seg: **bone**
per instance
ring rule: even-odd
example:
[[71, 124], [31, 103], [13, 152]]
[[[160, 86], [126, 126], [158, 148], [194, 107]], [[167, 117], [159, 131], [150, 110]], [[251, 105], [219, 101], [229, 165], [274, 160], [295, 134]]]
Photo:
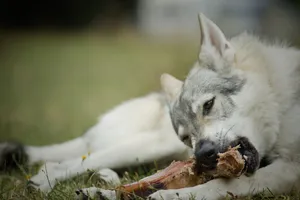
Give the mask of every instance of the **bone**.
[[209, 181], [216, 178], [229, 178], [238, 177], [243, 174], [245, 165], [245, 161], [242, 156], [237, 149], [240, 147], [238, 146], [231, 148], [230, 146], [226, 152], [218, 154], [217, 162], [217, 166], [215, 170], [209, 171], [203, 171], [199, 172], [195, 167], [195, 159], [191, 158], [185, 161], [174, 161], [166, 168], [150, 176], [133, 183], [128, 184], [120, 186], [114, 189], [120, 199], [127, 200], [136, 199], [136, 196], [144, 198], [158, 190], [163, 189], [178, 189], [187, 187], [191, 187], [208, 182]]

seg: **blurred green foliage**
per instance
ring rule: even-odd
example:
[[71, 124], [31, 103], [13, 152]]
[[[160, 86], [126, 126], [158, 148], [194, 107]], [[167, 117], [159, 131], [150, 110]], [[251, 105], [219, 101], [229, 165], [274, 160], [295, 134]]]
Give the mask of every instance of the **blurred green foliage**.
[[188, 42], [172, 42], [152, 40], [132, 33], [127, 33], [110, 35], [100, 34], [96, 32], [83, 32], [81, 33], [50, 34], [44, 33], [23, 33], [2, 35], [0, 54], [0, 88], [1, 92], [0, 105], [0, 140], [13, 139], [34, 145], [39, 145], [63, 141], [80, 135], [88, 128], [95, 123], [98, 115], [104, 112], [125, 100], [154, 91], [159, 89], [159, 78], [161, 73], [168, 72], [183, 78], [193, 63], [197, 59], [198, 45]]

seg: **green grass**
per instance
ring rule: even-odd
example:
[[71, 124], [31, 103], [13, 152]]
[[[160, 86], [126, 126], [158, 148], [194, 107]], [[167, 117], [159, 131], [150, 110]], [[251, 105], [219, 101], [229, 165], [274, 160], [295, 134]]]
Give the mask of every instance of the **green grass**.
[[[159, 78], [161, 73], [168, 72], [182, 79], [185, 75], [197, 57], [197, 45], [189, 43], [169, 43], [165, 41], [155, 41], [133, 34], [123, 34], [111, 36], [85, 32], [75, 34], [17, 33], [2, 33], [0, 47], [0, 89], [1, 93], [0, 104], [0, 140], [14, 139], [30, 145], [42, 145], [60, 142], [79, 136], [88, 128], [95, 123], [97, 116], [123, 101], [159, 89]], [[0, 175], [0, 199], [28, 199], [38, 200], [46, 198], [43, 194], [26, 188], [26, 176], [36, 173], [38, 167], [34, 167]], [[46, 199], [73, 199], [75, 189], [92, 186], [105, 187], [100, 180], [88, 173], [57, 184]], [[266, 195], [258, 195], [254, 199], [299, 199], [297, 193], [286, 196], [275, 196], [270, 193]], [[143, 172], [133, 173], [121, 181], [129, 183], [148, 174]]]

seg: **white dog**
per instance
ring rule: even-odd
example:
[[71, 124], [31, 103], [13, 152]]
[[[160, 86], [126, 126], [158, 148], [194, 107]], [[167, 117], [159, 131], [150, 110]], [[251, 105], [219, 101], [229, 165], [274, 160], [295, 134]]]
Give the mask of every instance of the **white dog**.
[[[199, 17], [200, 26], [201, 46], [198, 60], [184, 82], [166, 74], [161, 77], [161, 82], [164, 94], [151, 94], [144, 97], [131, 100], [117, 107], [103, 116], [100, 121], [83, 136], [62, 144], [45, 147], [13, 146], [9, 144], [2, 145], [3, 152], [22, 152], [27, 155], [30, 163], [42, 160], [47, 162], [39, 173], [30, 180], [35, 187], [48, 192], [54, 185], [57, 180], [62, 180], [83, 172], [89, 169], [100, 170], [100, 174], [109, 175], [106, 180], [119, 180], [110, 169], [137, 165], [157, 160], [162, 161], [180, 160], [188, 158], [193, 152], [197, 161], [197, 167], [213, 169], [216, 165], [216, 154], [225, 150], [229, 146], [240, 144], [240, 152], [246, 161], [245, 174], [239, 178], [229, 180], [215, 179], [205, 184], [189, 188], [174, 190], [161, 190], [151, 195], [149, 199], [188, 199], [192, 196], [198, 199], [216, 200], [226, 196], [228, 192], [240, 196], [256, 194], [266, 189], [271, 190], [274, 194], [289, 192], [300, 184], [300, 161], [298, 157], [300, 150], [300, 132], [297, 127], [300, 120], [300, 105], [298, 101], [300, 92], [300, 51], [280, 44], [266, 44], [251, 35], [243, 34], [228, 40], [217, 26], [201, 13]], [[76, 192], [81, 195], [86, 194], [113, 199], [117, 198], [114, 192], [97, 188], [87, 188]], [[91, 153], [86, 159], [82, 160], [81, 155]], [[45, 173], [47, 166], [48, 180]]]

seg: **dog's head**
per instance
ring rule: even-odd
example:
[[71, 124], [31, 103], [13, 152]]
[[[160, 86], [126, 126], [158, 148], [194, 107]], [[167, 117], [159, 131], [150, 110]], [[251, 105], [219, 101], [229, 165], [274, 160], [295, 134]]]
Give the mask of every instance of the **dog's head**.
[[243, 156], [246, 162], [246, 172], [250, 174], [254, 173], [258, 169], [261, 160], [274, 144], [276, 139], [276, 131], [272, 131], [271, 123], [277, 119], [264, 116], [264, 100], [260, 101], [265, 96], [257, 97], [264, 93], [262, 89], [247, 83], [248, 77], [236, 67], [233, 66], [236, 64], [235, 58], [236, 54], [235, 50], [219, 28], [211, 21], [201, 14], [199, 16], [201, 39], [201, 46], [198, 61], [188, 75], [185, 81], [183, 82], [167, 74], [162, 75], [161, 80], [162, 87], [169, 101], [170, 113], [173, 126], [180, 139], [187, 145], [193, 148], [199, 167], [213, 169], [216, 165], [217, 152], [223, 152], [229, 147], [240, 145], [239, 151]]

